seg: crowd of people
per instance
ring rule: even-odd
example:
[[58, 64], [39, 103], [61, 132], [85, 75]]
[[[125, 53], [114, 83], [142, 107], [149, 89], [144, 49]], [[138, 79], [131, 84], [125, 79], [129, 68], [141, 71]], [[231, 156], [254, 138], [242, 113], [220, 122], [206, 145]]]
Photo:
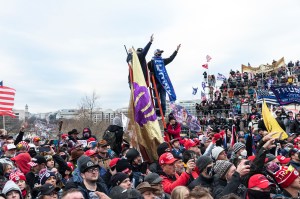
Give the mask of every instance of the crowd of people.
[[[206, 117], [212, 115], [222, 118], [230, 117], [230, 113], [241, 116], [242, 110], [241, 106], [246, 105], [251, 107], [256, 105], [256, 89], [270, 90], [271, 85], [281, 85], [294, 84], [299, 86], [300, 74], [300, 68], [299, 61], [294, 62], [290, 61], [287, 66], [283, 66], [271, 71], [263, 73], [259, 73], [241, 72], [238, 70], [235, 71], [231, 70], [228, 75], [228, 79], [223, 80], [221, 86], [216, 87], [216, 80], [214, 75], [208, 75], [204, 71], [203, 77], [207, 87], [208, 93], [207, 97], [200, 103], [196, 105], [197, 116], [205, 120]], [[273, 63], [277, 63], [274, 60]]]
[[[159, 160], [152, 162], [144, 161], [139, 151], [131, 146], [123, 137], [123, 129], [121, 119], [116, 116], [101, 140], [97, 140], [89, 128], [84, 128], [82, 132], [74, 129], [62, 135], [58, 143], [53, 140], [43, 142], [41, 138], [23, 139], [26, 132], [23, 127], [15, 137], [1, 134], [0, 184], [0, 198], [40, 198], [44, 199], [61, 198], [65, 199], [72, 198], [96, 199], [143, 198], [147, 199], [170, 198], [174, 199], [239, 198], [245, 199], [260, 198], [299, 198], [300, 184], [299, 172], [300, 168], [300, 127], [291, 123], [288, 140], [280, 140], [272, 138], [273, 133], [266, 133], [262, 120], [257, 121], [257, 128], [253, 119], [260, 117], [254, 108], [249, 121], [245, 118], [247, 123], [243, 129], [237, 129], [235, 133], [230, 128], [219, 126], [212, 126], [205, 131], [198, 132], [196, 138], [180, 137], [180, 125], [171, 113], [165, 134], [169, 136], [170, 141], [161, 143], [156, 150]], [[300, 114], [293, 120], [300, 123]], [[82, 140], [87, 141], [84, 147]]]
[[[231, 71], [229, 78], [224, 81], [218, 90], [214, 90], [216, 81], [214, 76], [204, 76], [209, 86], [209, 98], [196, 106], [200, 119], [200, 125], [207, 127], [192, 136], [182, 138], [181, 125], [171, 113], [164, 131], [166, 140], [153, 150], [159, 158], [151, 162], [144, 160], [139, 150], [131, 145], [129, 140], [125, 140], [121, 118], [117, 116], [107, 129], [101, 139], [97, 139], [88, 127], [80, 131], [74, 129], [65, 134], [59, 134], [59, 140], [43, 140], [37, 136], [26, 140], [26, 130], [23, 126], [16, 136], [9, 136], [2, 132], [0, 136], [1, 155], [0, 160], [0, 198], [11, 199], [58, 199], [143, 199], [252, 199], [283, 198], [300, 198], [300, 114], [294, 115], [280, 107], [276, 110], [277, 122], [289, 135], [288, 139], [284, 140], [272, 136], [279, 132], [267, 132], [259, 111], [255, 105], [255, 90], [260, 88], [269, 89], [271, 84], [287, 84], [296, 82], [300, 73], [299, 61], [292, 66], [290, 62], [288, 67], [271, 72], [255, 75]], [[155, 49], [154, 58], [148, 63], [151, 73], [160, 63], [163, 68], [175, 58], [180, 47], [179, 44], [171, 57], [166, 59], [161, 58], [163, 50]], [[153, 34], [149, 42], [144, 49], [137, 49], [138, 54], [147, 84], [149, 79], [145, 57], [153, 40]], [[164, 87], [157, 78], [157, 85], [162, 105], [162, 114], [166, 111], [165, 103], [166, 92]], [[253, 106], [250, 113], [242, 115], [238, 104], [249, 103]], [[130, 62], [132, 58], [129, 53], [126, 61]], [[237, 114], [232, 111], [232, 106], [236, 106]]]

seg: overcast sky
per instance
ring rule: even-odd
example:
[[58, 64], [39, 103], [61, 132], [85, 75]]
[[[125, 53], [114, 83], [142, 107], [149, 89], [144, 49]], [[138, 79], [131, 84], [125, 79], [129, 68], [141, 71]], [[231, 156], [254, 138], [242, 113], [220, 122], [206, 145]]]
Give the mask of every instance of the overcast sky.
[[299, 17], [300, 0], [263, 0], [242, 1], [234, 0], [205, 1], [199, 0], [182, 1], [176, 0], [161, 1], [156, 0], [148, 1], [139, 1], [135, 0], [117, 1], [90, 0], [86, 1], [72, 0], [56, 0], [46, 1], [34, 0], [26, 1], [0, 0], [0, 81], [3, 80], [5, 85], [16, 89], [15, 109], [23, 109], [27, 103], [31, 113], [54, 111], [65, 108], [77, 108], [81, 98], [92, 93], [94, 89], [99, 94], [101, 107], [115, 109], [127, 106], [129, 101], [128, 76], [128, 68], [124, 46], [144, 47], [150, 39], [151, 34], [154, 34], [154, 40], [146, 60], [150, 60], [156, 47], [165, 50], [162, 57], [167, 57], [171, 55], [178, 44], [183, 44], [176, 58], [167, 68], [170, 77], [179, 100], [200, 98], [200, 91], [198, 96], [192, 96], [192, 87], [201, 87], [204, 69], [200, 66], [205, 63], [205, 57], [208, 53], [213, 58], [209, 64], [209, 74], [221, 73], [227, 75], [230, 69], [240, 69], [241, 65], [250, 62], [252, 66], [269, 63], [284, 56], [286, 61], [300, 59], [300, 22]]

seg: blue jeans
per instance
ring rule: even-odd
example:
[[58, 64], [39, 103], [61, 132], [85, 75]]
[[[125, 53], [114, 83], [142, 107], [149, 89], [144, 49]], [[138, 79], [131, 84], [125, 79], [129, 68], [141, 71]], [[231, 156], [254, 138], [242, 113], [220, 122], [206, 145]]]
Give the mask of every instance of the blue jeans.
[[[162, 86], [161, 84], [157, 84], [157, 89], [160, 100], [161, 105], [163, 113], [164, 117], [165, 116], [166, 108], [166, 92]], [[156, 114], [157, 116], [161, 116], [158, 104], [157, 99], [155, 99]], [[155, 97], [155, 92], [154, 95]]]

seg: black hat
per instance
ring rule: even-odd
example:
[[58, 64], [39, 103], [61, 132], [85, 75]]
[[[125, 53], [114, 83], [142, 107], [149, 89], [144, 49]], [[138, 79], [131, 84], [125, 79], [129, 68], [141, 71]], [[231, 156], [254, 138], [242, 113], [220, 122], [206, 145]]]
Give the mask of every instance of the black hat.
[[129, 163], [132, 163], [136, 157], [137, 158], [139, 155], [140, 157], [140, 154], [136, 149], [132, 148], [131, 148], [127, 151], [126, 156], [126, 157]]
[[145, 176], [144, 181], [149, 183], [150, 184], [156, 184], [161, 183], [162, 179], [157, 173], [149, 173], [149, 174]]
[[84, 173], [87, 169], [95, 167], [98, 167], [98, 165], [94, 164], [94, 163], [91, 159], [90, 157], [83, 155], [78, 159], [77, 163], [78, 161], [78, 167], [81, 173]]
[[127, 193], [127, 189], [125, 189], [119, 186], [114, 186], [111, 190], [109, 196], [110, 198], [115, 199], [126, 199], [128, 198]]
[[38, 195], [48, 195], [52, 193], [54, 191], [58, 192], [60, 189], [59, 187], [56, 187], [51, 184], [47, 184], [49, 183], [45, 184], [40, 187], [40, 192], [39, 192], [40, 194]]
[[169, 121], [173, 120], [177, 120], [176, 119], [173, 114], [170, 114], [168, 119]]
[[166, 152], [170, 152], [170, 149], [168, 143], [164, 142], [160, 144], [157, 148], [157, 152], [158, 156], [160, 156], [164, 153]]
[[127, 159], [121, 159], [117, 161], [116, 166], [116, 171], [119, 172], [126, 172], [126, 170], [132, 170], [132, 166], [131, 165], [128, 161]]
[[265, 163], [267, 163], [273, 161], [275, 158], [276, 160], [276, 156], [272, 155], [274, 154], [269, 153], [267, 155], [266, 153]]
[[196, 164], [200, 172], [202, 172], [207, 166], [208, 165], [212, 163], [213, 161], [213, 159], [211, 157], [207, 156], [201, 156], [197, 159]]
[[46, 165], [47, 161], [46, 158], [44, 156], [40, 155], [38, 155], [34, 156], [31, 160], [31, 162], [33, 162], [39, 164], [45, 163]]
[[295, 154], [299, 152], [299, 150], [295, 148], [294, 148], [290, 150], [289, 153], [289, 157], [290, 157]]
[[111, 183], [112, 187], [114, 187], [119, 185], [126, 179], [130, 177], [126, 174], [121, 172], [119, 172], [117, 173], [111, 177]]
[[78, 129], [74, 129], [70, 131], [69, 130], [68, 135], [76, 134], [78, 134], [80, 133], [76, 130]]

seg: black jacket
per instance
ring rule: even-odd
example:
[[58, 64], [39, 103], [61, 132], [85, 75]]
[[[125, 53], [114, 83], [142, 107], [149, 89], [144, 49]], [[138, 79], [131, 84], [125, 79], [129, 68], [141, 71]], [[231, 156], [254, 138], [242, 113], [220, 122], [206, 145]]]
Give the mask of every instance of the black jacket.
[[296, 119], [290, 126], [290, 132], [293, 133], [297, 134], [297, 136], [300, 135], [300, 121], [299, 123]]
[[[141, 52], [137, 53], [138, 58], [141, 65], [141, 66], [144, 76], [146, 83], [147, 83], [148, 78], [147, 67], [146, 56], [150, 48], [152, 43], [150, 41], [143, 49]], [[132, 59], [132, 54], [128, 54], [126, 61], [129, 63]], [[128, 77], [129, 83], [130, 81], [130, 73]]]
[[200, 174], [198, 178], [192, 181], [188, 186], [189, 189], [191, 190], [195, 188], [195, 186], [199, 186], [207, 188], [211, 191], [213, 188], [213, 183], [214, 179], [213, 177], [209, 178], [206, 177], [201, 174]]
[[239, 196], [243, 196], [244, 192], [245, 192], [244, 187], [241, 183], [241, 181], [240, 174], [237, 172], [235, 172], [232, 177], [231, 181], [228, 184], [227, 181], [225, 179], [221, 179], [215, 176], [214, 178], [213, 187], [213, 197], [214, 199], [218, 199], [225, 195], [227, 195], [231, 193], [233, 193]]

